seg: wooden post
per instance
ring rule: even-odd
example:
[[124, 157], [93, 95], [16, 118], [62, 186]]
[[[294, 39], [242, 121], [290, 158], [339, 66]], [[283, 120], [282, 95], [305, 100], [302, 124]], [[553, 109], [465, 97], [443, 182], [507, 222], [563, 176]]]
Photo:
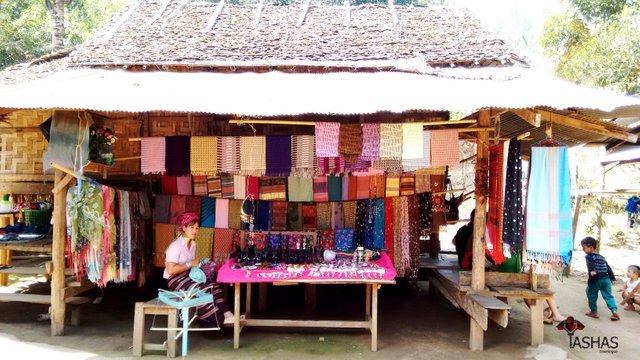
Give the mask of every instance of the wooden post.
[[[603, 241], [602, 237], [603, 219], [603, 211], [604, 213], [603, 205], [603, 201], [604, 197], [600, 194], [597, 195], [597, 205], [596, 209], [597, 223], [597, 246], [596, 250], [599, 254], [601, 246]], [[605, 189], [605, 185], [606, 171], [605, 166], [602, 166], [602, 174], [601, 189], [603, 190]]]
[[234, 349], [238, 349], [240, 340], [240, 303], [241, 287], [241, 283], [235, 283], [234, 285], [234, 330], [233, 345]]
[[[575, 243], [577, 231], [577, 228], [579, 220], [581, 207], [583, 200], [583, 195], [577, 195], [574, 209], [573, 214], [572, 224], [573, 242], [572, 249], [576, 248], [575, 247]], [[570, 262], [564, 270], [564, 275], [568, 277], [571, 271], [571, 264]]]
[[378, 318], [377, 320], [378, 310], [378, 290], [381, 285], [377, 284], [372, 284], [371, 289], [372, 287], [371, 311], [371, 337], [372, 335], [371, 342], [371, 351], [377, 351], [377, 337], [378, 333], [377, 324]]
[[[471, 288], [475, 291], [480, 291], [485, 289], [485, 273], [484, 269], [485, 259], [485, 248], [483, 239], [486, 228], [486, 209], [488, 186], [488, 162], [489, 132], [477, 132], [477, 156], [475, 180], [475, 195], [476, 203], [475, 210], [473, 244], [472, 273]], [[469, 345], [471, 350], [483, 350], [483, 331], [479, 324], [474, 320], [470, 318], [470, 340]], [[478, 127], [490, 127], [490, 110], [481, 110], [478, 114]]]
[[259, 291], [258, 308], [260, 312], [262, 312], [266, 311], [267, 305], [267, 300], [268, 292], [267, 283], [260, 283], [259, 286]]
[[313, 284], [304, 284], [305, 296], [305, 312], [307, 315], [314, 314], [317, 308], [316, 306], [317, 296], [317, 285]]
[[543, 307], [544, 299], [531, 299], [530, 309], [531, 313], [530, 316], [531, 338], [531, 345], [536, 346], [541, 344], [544, 342], [543, 315]]
[[[53, 230], [52, 254], [53, 272], [51, 278], [51, 334], [54, 336], [64, 336], [65, 306], [64, 292], [65, 282], [64, 272], [65, 266], [66, 210], [66, 186], [62, 186], [54, 195]], [[55, 183], [54, 187], [61, 182], [65, 173], [57, 169], [55, 171]]]

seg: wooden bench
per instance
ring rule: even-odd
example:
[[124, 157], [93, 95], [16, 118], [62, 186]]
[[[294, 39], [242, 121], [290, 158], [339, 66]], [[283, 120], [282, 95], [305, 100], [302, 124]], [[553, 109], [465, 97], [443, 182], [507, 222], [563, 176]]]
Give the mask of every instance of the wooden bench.
[[168, 357], [176, 357], [177, 351], [177, 341], [175, 338], [177, 334], [176, 330], [167, 330], [167, 339], [162, 344], [148, 343], [144, 343], [145, 329], [145, 315], [163, 316], [167, 316], [167, 328], [174, 329], [178, 328], [178, 309], [170, 306], [158, 301], [156, 298], [147, 302], [136, 302], [135, 309], [133, 335], [133, 356], [142, 356], [145, 351], [166, 351]]
[[[49, 295], [28, 294], [16, 293], [0, 293], [0, 302], [23, 302], [39, 304], [44, 304], [51, 305], [51, 296]], [[80, 323], [80, 311], [81, 305], [85, 304], [91, 301], [91, 299], [87, 297], [69, 297], [65, 299], [65, 303], [70, 313], [70, 321], [71, 325], [78, 326]]]

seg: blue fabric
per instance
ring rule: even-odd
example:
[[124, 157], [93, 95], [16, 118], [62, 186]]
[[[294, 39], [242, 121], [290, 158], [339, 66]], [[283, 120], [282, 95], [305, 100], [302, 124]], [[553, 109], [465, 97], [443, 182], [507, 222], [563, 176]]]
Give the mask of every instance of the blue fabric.
[[617, 310], [617, 305], [614, 297], [611, 292], [611, 280], [608, 278], [604, 278], [602, 279], [598, 279], [594, 281], [589, 283], [586, 291], [590, 310], [594, 313], [597, 313], [597, 306], [598, 292], [602, 293], [602, 296], [607, 306], [611, 311], [616, 312]]
[[255, 230], [264, 230], [266, 231], [271, 230], [271, 224], [272, 210], [270, 201], [258, 201], [257, 209], [257, 213], [255, 225]]
[[636, 213], [639, 211], [638, 207], [640, 204], [640, 198], [636, 196], [632, 196], [632, 197], [628, 199], [627, 204], [625, 207], [625, 211], [632, 213]]
[[384, 199], [375, 199], [374, 218], [374, 247], [377, 249], [384, 249], [385, 227], [384, 217], [385, 217], [384, 203]]
[[[90, 119], [85, 115], [77, 111], [55, 111], [52, 119], [47, 150], [44, 155], [43, 168], [44, 174], [53, 169], [50, 163], [55, 163], [72, 171], [77, 170], [79, 174], [83, 174], [82, 167], [88, 163], [89, 147], [89, 137]], [[79, 148], [75, 147], [80, 144]]]
[[201, 206], [200, 225], [201, 227], [214, 228], [215, 226], [215, 198], [205, 197], [201, 197]]

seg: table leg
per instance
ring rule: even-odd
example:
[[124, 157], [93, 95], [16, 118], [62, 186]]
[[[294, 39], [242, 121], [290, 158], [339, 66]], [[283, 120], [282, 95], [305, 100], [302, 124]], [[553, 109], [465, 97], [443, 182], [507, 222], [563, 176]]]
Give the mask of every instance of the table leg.
[[252, 295], [251, 292], [252, 288], [252, 284], [251, 283], [247, 283], [246, 286], [246, 302], [245, 317], [246, 319], [250, 318], [251, 310], [251, 299]]
[[[0, 250], [0, 265], [11, 265], [12, 261], [11, 262], [12, 259], [11, 250], [3, 249], [5, 250]], [[8, 284], [8, 274], [0, 274], [0, 286], [7, 286]]]
[[239, 349], [240, 325], [240, 301], [241, 283], [235, 283], [234, 286], [234, 344], [234, 349]]
[[544, 341], [543, 308], [543, 300], [532, 299], [530, 306], [531, 314], [530, 318], [531, 336], [531, 345], [536, 346], [542, 344]]
[[182, 321], [183, 327], [182, 325], [183, 330], [182, 337], [182, 356], [183, 358], [187, 356], [188, 346], [188, 340], [189, 318], [189, 308], [184, 308], [181, 310], [182, 314]]
[[378, 305], [378, 287], [381, 285], [375, 284], [370, 285], [372, 289], [371, 310], [371, 351], [377, 351], [377, 327]]
[[268, 292], [267, 283], [260, 283], [259, 286], [259, 296], [258, 303], [259, 311], [262, 312], [266, 311], [267, 305], [267, 297]]
[[371, 288], [376, 285], [370, 284], [365, 284], [366, 291], [365, 310], [365, 316], [370, 318], [371, 314]]

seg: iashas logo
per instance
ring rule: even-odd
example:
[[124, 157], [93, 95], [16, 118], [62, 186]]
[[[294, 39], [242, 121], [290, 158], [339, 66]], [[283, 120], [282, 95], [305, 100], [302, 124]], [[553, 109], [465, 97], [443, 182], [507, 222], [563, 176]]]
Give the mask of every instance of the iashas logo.
[[557, 330], [564, 330], [569, 336], [569, 349], [599, 349], [600, 353], [617, 353], [617, 349], [619, 345], [617, 336], [594, 337], [590, 336], [573, 336], [578, 331], [585, 330], [585, 325], [573, 317], [570, 316], [556, 326]]

